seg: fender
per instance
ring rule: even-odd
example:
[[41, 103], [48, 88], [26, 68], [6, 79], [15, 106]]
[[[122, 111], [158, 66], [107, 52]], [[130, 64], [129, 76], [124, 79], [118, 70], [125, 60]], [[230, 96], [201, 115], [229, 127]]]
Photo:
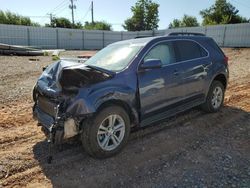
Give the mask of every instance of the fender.
[[228, 68], [226, 68], [225, 66], [222, 66], [218, 67], [218, 68], [215, 72], [217, 73], [212, 72], [211, 74], [213, 75], [212, 78], [212, 79], [207, 80], [210, 82], [207, 84], [208, 86], [205, 91], [206, 96], [205, 94], [206, 97], [207, 95], [209, 91], [209, 89], [212, 83], [217, 76], [222, 74], [223, 75], [225, 76], [226, 80], [226, 84], [227, 86], [229, 75]]
[[113, 100], [121, 101], [127, 104], [132, 110], [135, 109], [136, 103], [136, 90], [128, 87], [127, 86], [123, 87], [118, 85], [118, 86], [103, 87], [99, 89], [93, 91], [86, 94], [86, 91], [82, 90], [80, 90], [78, 95], [73, 99], [72, 99], [67, 108], [66, 113], [69, 117], [70, 116], [72, 115], [81, 117], [82, 116], [86, 116], [86, 115], [95, 113], [101, 105], [109, 101], [115, 101]]

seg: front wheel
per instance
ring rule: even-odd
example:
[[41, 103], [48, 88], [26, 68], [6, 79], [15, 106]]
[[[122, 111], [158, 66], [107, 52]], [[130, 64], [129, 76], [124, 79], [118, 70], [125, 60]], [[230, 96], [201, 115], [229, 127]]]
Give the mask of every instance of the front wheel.
[[206, 100], [206, 101], [202, 106], [203, 110], [205, 110], [207, 112], [216, 112], [220, 109], [223, 104], [224, 100], [224, 95], [225, 89], [222, 83], [218, 81], [213, 81], [213, 82], [210, 87]]
[[130, 120], [127, 114], [124, 109], [118, 106], [110, 106], [100, 111], [93, 119], [88, 121], [84, 126], [82, 136], [81, 138], [83, 146], [87, 153], [94, 157], [99, 158], [106, 158], [114, 155], [118, 153], [124, 146], [127, 142], [129, 136], [130, 130]]

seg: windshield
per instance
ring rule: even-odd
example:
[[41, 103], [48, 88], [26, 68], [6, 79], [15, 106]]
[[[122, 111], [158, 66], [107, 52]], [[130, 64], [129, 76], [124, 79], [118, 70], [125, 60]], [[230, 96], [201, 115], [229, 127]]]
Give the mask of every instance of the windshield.
[[98, 67], [111, 71], [116, 72], [120, 71], [126, 67], [127, 67], [130, 62], [133, 58], [139, 51], [142, 48], [143, 44], [132, 44], [126, 43], [128, 44], [123, 44], [117, 43], [119, 44], [113, 44], [108, 46], [100, 51], [95, 55], [85, 62], [86, 65]]

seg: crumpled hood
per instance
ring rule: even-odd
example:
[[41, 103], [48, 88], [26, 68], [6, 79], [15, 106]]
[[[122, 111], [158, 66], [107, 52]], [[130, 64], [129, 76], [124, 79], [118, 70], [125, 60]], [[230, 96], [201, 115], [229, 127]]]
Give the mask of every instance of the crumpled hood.
[[76, 90], [85, 86], [88, 84], [93, 84], [98, 82], [103, 81], [111, 77], [112, 75], [97, 68], [95, 68], [82, 64], [77, 63], [75, 62], [65, 61], [61, 60], [61, 61], [56, 62], [48, 66], [39, 78], [37, 82], [37, 88], [40, 93], [43, 93], [53, 97], [53, 96], [57, 96], [64, 93], [62, 92], [65, 91]]

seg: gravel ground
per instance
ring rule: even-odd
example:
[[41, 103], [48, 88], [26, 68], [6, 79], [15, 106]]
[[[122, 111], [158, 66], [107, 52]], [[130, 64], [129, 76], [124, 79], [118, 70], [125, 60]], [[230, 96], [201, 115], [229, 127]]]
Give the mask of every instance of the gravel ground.
[[[46, 164], [47, 144], [44, 136], [32, 118], [32, 106], [31, 93], [32, 87], [41, 73], [42, 67], [52, 62], [51, 57], [34, 57], [40, 61], [28, 61], [32, 57], [0, 56], [0, 179], [0, 186], [13, 187], [132, 187], [250, 187], [250, 61], [250, 49], [223, 49], [229, 58], [230, 80], [225, 100], [225, 105], [220, 112], [213, 114], [207, 114], [196, 108], [159, 123], [159, 125], [146, 128], [132, 133], [129, 142], [122, 152], [116, 156], [103, 160], [97, 160], [88, 156], [82, 148], [79, 142], [73, 141], [65, 144], [62, 151], [54, 151], [54, 160], [52, 165]], [[78, 51], [63, 52], [62, 56], [70, 56], [74, 57], [84, 52]]]

